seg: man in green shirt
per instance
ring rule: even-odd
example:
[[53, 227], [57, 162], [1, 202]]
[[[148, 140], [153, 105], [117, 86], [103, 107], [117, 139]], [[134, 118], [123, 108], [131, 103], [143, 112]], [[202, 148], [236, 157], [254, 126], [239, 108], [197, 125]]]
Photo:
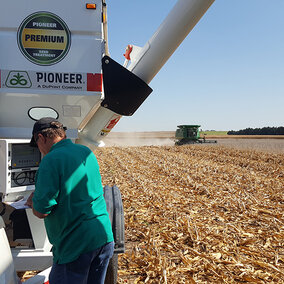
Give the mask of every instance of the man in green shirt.
[[52, 118], [42, 118], [34, 124], [31, 146], [37, 146], [44, 156], [40, 164], [36, 177], [35, 191], [29, 200], [32, 206], [34, 215], [44, 219], [46, 229], [49, 240], [53, 247], [53, 264], [49, 279], [49, 284], [92, 283], [104, 283], [108, 263], [113, 254], [114, 246], [112, 228], [106, 207], [98, 164], [95, 156], [90, 149], [82, 145], [74, 144], [71, 140], [66, 139], [65, 128], [61, 123]]

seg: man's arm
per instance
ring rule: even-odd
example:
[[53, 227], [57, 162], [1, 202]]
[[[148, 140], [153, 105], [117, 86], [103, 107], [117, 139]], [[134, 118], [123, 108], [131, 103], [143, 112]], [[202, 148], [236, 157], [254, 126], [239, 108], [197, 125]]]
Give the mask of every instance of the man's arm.
[[41, 219], [46, 218], [44, 217], [48, 216], [48, 214], [44, 214], [37, 211], [32, 207], [33, 213], [35, 216]]
[[34, 193], [31, 193], [31, 194], [27, 200], [26, 205], [32, 208], [33, 212], [33, 214], [37, 217], [41, 219], [46, 218], [44, 217], [48, 216], [48, 214], [44, 214], [37, 211], [33, 208], [33, 204], [32, 200]]

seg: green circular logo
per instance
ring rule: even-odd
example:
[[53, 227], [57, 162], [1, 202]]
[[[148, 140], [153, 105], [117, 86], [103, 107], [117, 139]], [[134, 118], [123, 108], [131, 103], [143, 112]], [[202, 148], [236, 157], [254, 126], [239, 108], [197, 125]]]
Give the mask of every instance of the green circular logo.
[[60, 18], [54, 14], [47, 12], [36, 12], [26, 18], [21, 24], [18, 30], [17, 38], [19, 47], [24, 56], [30, 61], [39, 65], [51, 65], [57, 63], [63, 59], [69, 51], [71, 43], [71, 34], [65, 22]]

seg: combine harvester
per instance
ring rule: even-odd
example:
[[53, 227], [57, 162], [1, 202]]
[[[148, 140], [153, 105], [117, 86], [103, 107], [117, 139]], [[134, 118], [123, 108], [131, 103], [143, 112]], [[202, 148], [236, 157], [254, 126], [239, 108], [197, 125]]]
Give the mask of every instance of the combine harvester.
[[[35, 175], [41, 160], [41, 153], [28, 145], [33, 125], [36, 120], [47, 116], [57, 118], [68, 128], [67, 136], [74, 141], [92, 148], [103, 145], [103, 139], [112, 129], [122, 116], [131, 116], [140, 106], [153, 90], [148, 85], [176, 49], [215, 0], [179, 0], [153, 36], [142, 48], [129, 45], [125, 54], [126, 59], [123, 66], [113, 60], [108, 51], [106, 5], [105, 0], [94, 0], [88, 3], [74, 0], [51, 0], [47, 1], [29, 0], [2, 1], [0, 12], [0, 172], [0, 247], [1, 253], [0, 284], [13, 284], [18, 283], [15, 271], [35, 270], [44, 272], [28, 280], [24, 283], [48, 283], [47, 276], [49, 268], [52, 264], [51, 246], [47, 238], [43, 222], [35, 217], [30, 209], [22, 206], [26, 199], [34, 189]], [[106, 283], [116, 283], [117, 253], [124, 252], [124, 223], [121, 196], [118, 188], [106, 186], [105, 196], [115, 238], [115, 254], [110, 264]]]
[[179, 125], [178, 128], [175, 133], [175, 145], [194, 144], [213, 143], [217, 143], [217, 140], [206, 140], [205, 137], [205, 133], [203, 138], [200, 137], [200, 135], [199, 128], [202, 126], [198, 125]]

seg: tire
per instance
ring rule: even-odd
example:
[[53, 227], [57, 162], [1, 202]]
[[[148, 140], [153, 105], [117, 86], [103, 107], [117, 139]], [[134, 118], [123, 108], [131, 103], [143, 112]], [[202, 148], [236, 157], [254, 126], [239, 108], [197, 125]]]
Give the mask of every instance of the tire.
[[118, 263], [118, 255], [116, 252], [111, 259], [110, 259], [107, 271], [105, 280], [105, 284], [116, 284], [117, 282]]

